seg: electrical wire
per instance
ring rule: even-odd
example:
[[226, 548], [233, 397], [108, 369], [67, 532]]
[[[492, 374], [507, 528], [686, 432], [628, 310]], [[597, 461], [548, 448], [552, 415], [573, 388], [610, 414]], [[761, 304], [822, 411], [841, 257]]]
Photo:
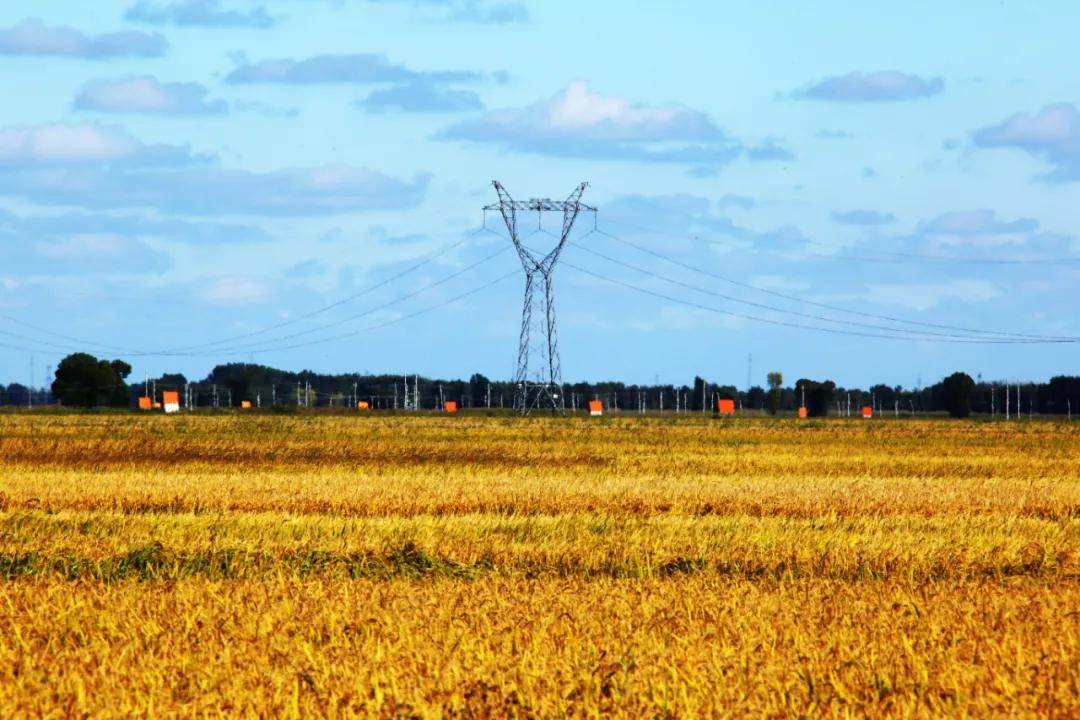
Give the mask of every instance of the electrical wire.
[[941, 337], [956, 338], [973, 337], [969, 335], [960, 335], [927, 330], [915, 330], [877, 325], [850, 320], [844, 320], [792, 310], [730, 296], [674, 279], [616, 259], [577, 243], [569, 243], [578, 249], [615, 264], [650, 276], [681, 287], [699, 292], [731, 302], [788, 315], [846, 326], [908, 334], [916, 338]]
[[1046, 341], [1026, 340], [1004, 340], [989, 338], [924, 338], [893, 334], [873, 333], [822, 327], [755, 316], [721, 309], [655, 291], [596, 273], [563, 260], [562, 264], [576, 271], [603, 281], [658, 298], [695, 308], [736, 318], [779, 326], [811, 330], [840, 335], [907, 341], [920, 340], [928, 342], [964, 344], [1053, 344], [1077, 342], [1077, 340], [1050, 340]]
[[[0, 334], [65, 350], [70, 352], [80, 350], [88, 346], [134, 357], [174, 356], [195, 355], [186, 351], [213, 347], [260, 335], [289, 326], [341, 306], [388, 285], [417, 270], [465, 244], [488, 228], [481, 226], [472, 230], [463, 237], [431, 254], [420, 258], [404, 269], [387, 278], [356, 293], [293, 318], [252, 331], [203, 343], [162, 350], [142, 350], [106, 344], [56, 332], [47, 328], [32, 324], [4, 314], [0, 318], [40, 334], [78, 344], [79, 348], [50, 342], [29, 336], [3, 331]], [[277, 342], [283, 338], [279, 338], [265, 342]], [[14, 346], [5, 346], [11, 349], [19, 349]], [[48, 355], [48, 350], [40, 353]]]
[[459, 294], [440, 302], [394, 319], [345, 333], [289, 345], [259, 349], [254, 351], [223, 352], [224, 355], [244, 355], [257, 353], [276, 352], [308, 347], [349, 338], [400, 323], [418, 316], [426, 314], [442, 308], [483, 291], [521, 273], [521, 269], [516, 269], [485, 284]]
[[694, 272], [732, 285], [794, 302], [852, 315], [908, 325], [960, 332], [975, 335], [982, 335], [998, 337], [1009, 337], [1050, 342], [1074, 342], [1080, 339], [1074, 336], [1059, 336], [999, 331], [989, 331], [984, 329], [911, 320], [894, 316], [865, 312], [810, 300], [736, 280], [675, 259], [646, 247], [607, 232], [597, 229], [595, 233], [619, 242], [649, 255]]
[[485, 226], [475, 229], [458, 241], [446, 246], [434, 253], [423, 258], [414, 264], [387, 278], [358, 292], [329, 304], [287, 320], [260, 328], [260, 329], [209, 342], [175, 348], [171, 351], [186, 351], [207, 348], [257, 336], [290, 326], [346, 304], [388, 285], [425, 266], [442, 256], [460, 247], [485, 230]]
[[[1051, 258], [989, 258], [955, 257], [918, 253], [910, 253], [873, 249], [877, 253], [896, 256], [897, 259], [837, 255], [830, 253], [814, 253], [813, 256], [825, 259], [850, 260], [899, 264], [928, 261], [933, 262], [966, 264], [1043, 265], [1080, 264], [1080, 257], [1070, 256]], [[608, 219], [607, 222], [653, 234], [682, 238], [687, 237], [682, 234], [674, 233], [620, 221]], [[834, 249], [819, 242], [808, 241], [809, 244], [822, 248]], [[707, 241], [714, 244], [724, 244], [711, 240]], [[697, 240], [701, 238], [690, 236]]]
[[[38, 333], [80, 344], [104, 349], [111, 352], [126, 353], [138, 352], [131, 349], [94, 342], [81, 340], [81, 339], [47, 330], [5, 314], [0, 314], [0, 319], [6, 320], [20, 326], [25, 327]], [[0, 331], [0, 334], [27, 340], [33, 342], [39, 342], [56, 347], [62, 347], [70, 349], [70, 346], [62, 346], [35, 338], [6, 331]]]
[[294, 333], [238, 346], [220, 348], [192, 353], [178, 352], [165, 354], [176, 355], [244, 354], [262, 351], [260, 346], [288, 341], [345, 324], [368, 316], [396, 305], [448, 283], [476, 268], [489, 262], [498, 256], [508, 251], [509, 247], [502, 248], [461, 269], [425, 286], [351, 316]]

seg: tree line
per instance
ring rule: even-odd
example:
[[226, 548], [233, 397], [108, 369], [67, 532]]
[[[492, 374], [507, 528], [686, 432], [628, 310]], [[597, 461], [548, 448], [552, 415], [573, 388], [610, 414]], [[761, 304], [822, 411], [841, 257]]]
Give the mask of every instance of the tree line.
[[[76, 353], [61, 360], [49, 389], [56, 402], [73, 407], [135, 407], [139, 396], [152, 393], [158, 401], [163, 390], [180, 391], [183, 402], [199, 407], [239, 407], [245, 400], [253, 406], [352, 407], [361, 400], [374, 409], [404, 408], [409, 400], [423, 409], [436, 409], [451, 400], [463, 408], [512, 408], [515, 388], [513, 382], [493, 380], [478, 372], [466, 380], [380, 374], [292, 372], [252, 363], [232, 363], [215, 366], [203, 379], [190, 380], [181, 374], [166, 374], [139, 382], [128, 382], [132, 367], [123, 360], [100, 359], [86, 353]], [[1044, 383], [1005, 383], [977, 381], [961, 371], [931, 385], [916, 389], [877, 384], [867, 388], [845, 388], [830, 380], [802, 378], [786, 386], [781, 372], [768, 373], [765, 385], [744, 389], [698, 376], [689, 384], [631, 384], [615, 381], [568, 383], [564, 386], [566, 407], [584, 409], [590, 400], [601, 400], [609, 409], [700, 412], [712, 410], [717, 399], [734, 399], [739, 409], [790, 414], [805, 405], [810, 416], [856, 413], [865, 405], [887, 414], [948, 413], [958, 417], [1005, 412], [1007, 391], [1011, 413], [1064, 414], [1080, 409], [1080, 376], [1057, 376]], [[15, 383], [0, 387], [0, 405], [28, 405], [31, 389]]]

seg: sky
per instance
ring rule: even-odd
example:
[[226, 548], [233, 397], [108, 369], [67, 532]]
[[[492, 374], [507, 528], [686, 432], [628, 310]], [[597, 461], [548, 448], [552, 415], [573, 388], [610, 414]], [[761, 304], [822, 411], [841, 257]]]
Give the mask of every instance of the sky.
[[[1042, 380], [1056, 374], [1080, 374], [1080, 228], [1080, 87], [1074, 79], [1080, 6], [1069, 2], [760, 3], [485, 0], [43, 0], [0, 6], [0, 268], [0, 382], [44, 383], [47, 370], [74, 349], [129, 360], [137, 377], [175, 371], [200, 379], [218, 362], [259, 362], [283, 369], [511, 378], [516, 366], [524, 277], [500, 216], [486, 212], [498, 179], [515, 199], [566, 198], [584, 180], [587, 211], [579, 217], [553, 276], [563, 379], [690, 383], [695, 375], [743, 387], [778, 369], [787, 378], [829, 378], [848, 386], [929, 384], [958, 369], [986, 379]], [[546, 252], [561, 228], [562, 215], [520, 215], [519, 234], [530, 248]]]

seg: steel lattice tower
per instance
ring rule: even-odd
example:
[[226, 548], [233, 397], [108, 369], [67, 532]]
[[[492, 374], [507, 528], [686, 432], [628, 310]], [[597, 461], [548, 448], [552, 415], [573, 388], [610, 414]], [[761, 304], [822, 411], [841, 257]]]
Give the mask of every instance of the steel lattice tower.
[[[589, 184], [583, 182], [564, 202], [545, 199], [515, 201], [498, 181], [492, 181], [500, 202], [484, 207], [485, 211], [500, 211], [526, 274], [526, 280], [515, 382], [515, 410], [526, 415], [536, 409], [549, 409], [554, 412], [563, 412], [565, 408], [558, 344], [552, 280], [555, 266], [577, 218], [582, 211], [596, 213], [596, 208], [581, 203], [581, 196]], [[543, 255], [526, 247], [518, 231], [517, 212], [563, 212], [562, 227], [556, 244]]]

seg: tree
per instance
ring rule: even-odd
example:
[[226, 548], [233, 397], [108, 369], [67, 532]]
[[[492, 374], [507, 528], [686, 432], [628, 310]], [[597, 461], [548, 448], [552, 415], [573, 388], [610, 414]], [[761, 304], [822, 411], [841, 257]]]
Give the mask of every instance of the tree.
[[943, 404], [951, 416], [955, 418], [961, 418], [968, 417], [971, 413], [971, 398], [975, 385], [974, 380], [964, 372], [956, 372], [944, 379], [941, 386]]
[[774, 371], [767, 374], [767, 381], [769, 389], [766, 399], [766, 408], [770, 415], [776, 415], [780, 406], [783, 384], [783, 377], [781, 371]]
[[124, 380], [131, 370], [130, 364], [118, 360], [110, 362], [85, 353], [74, 353], [64, 358], [57, 367], [51, 391], [62, 404], [83, 407], [112, 406], [121, 407], [129, 405], [128, 390]]
[[757, 409], [765, 407], [767, 402], [767, 398], [765, 390], [759, 386], [752, 386], [748, 391], [746, 395], [746, 401], [748, 409]]
[[490, 381], [487, 377], [480, 373], [474, 373], [469, 380], [469, 394], [471, 398], [471, 406], [476, 408], [485, 407], [487, 403], [487, 394]]
[[694, 411], [701, 411], [707, 408], [709, 403], [708, 392], [708, 383], [701, 377], [695, 375], [690, 401], [690, 409]]
[[805, 391], [806, 405], [809, 417], [824, 417], [828, 415], [829, 407], [832, 401], [836, 386], [834, 382], [830, 381], [819, 382], [806, 379], [801, 379], [796, 382], [795, 393], [801, 397], [803, 391]]

